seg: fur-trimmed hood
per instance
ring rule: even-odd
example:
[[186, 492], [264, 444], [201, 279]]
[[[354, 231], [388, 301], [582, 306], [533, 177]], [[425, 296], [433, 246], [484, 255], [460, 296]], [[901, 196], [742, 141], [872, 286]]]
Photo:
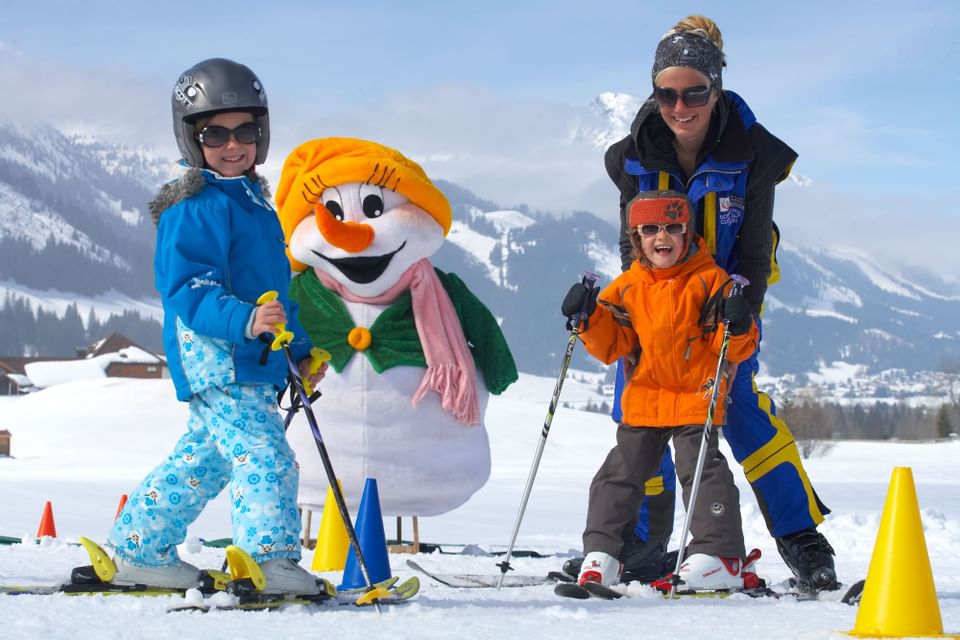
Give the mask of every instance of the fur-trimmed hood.
[[[221, 178], [217, 174], [206, 169], [189, 168], [185, 174], [174, 180], [163, 185], [154, 199], [150, 201], [148, 206], [151, 217], [155, 224], [158, 225], [160, 217], [164, 211], [176, 204], [200, 192], [210, 179]], [[262, 197], [266, 200], [271, 200], [269, 185], [265, 178], [254, 172], [249, 172], [246, 177], [260, 185]]]

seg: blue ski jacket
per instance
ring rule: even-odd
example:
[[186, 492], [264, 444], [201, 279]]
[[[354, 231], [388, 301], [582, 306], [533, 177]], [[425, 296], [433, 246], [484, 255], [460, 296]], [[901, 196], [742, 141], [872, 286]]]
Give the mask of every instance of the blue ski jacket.
[[268, 290], [276, 290], [287, 314], [287, 328], [296, 335], [291, 349], [297, 361], [309, 354], [310, 344], [297, 318], [297, 305], [288, 298], [291, 270], [285, 251], [284, 234], [263, 184], [248, 177], [225, 178], [207, 169], [191, 169], [185, 176], [166, 185], [149, 207], [158, 226], [155, 257], [155, 285], [161, 297], [164, 311], [163, 341], [169, 367], [179, 400], [186, 401], [196, 392], [233, 383], [283, 385], [288, 371], [283, 351], [270, 351], [269, 340], [245, 337], [259, 296]]

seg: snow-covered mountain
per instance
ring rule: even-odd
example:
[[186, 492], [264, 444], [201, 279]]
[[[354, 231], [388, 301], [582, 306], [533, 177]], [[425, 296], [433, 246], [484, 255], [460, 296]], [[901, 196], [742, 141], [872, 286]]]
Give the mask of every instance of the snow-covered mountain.
[[583, 125], [578, 133], [578, 137], [586, 141], [594, 147], [600, 149], [604, 149], [623, 137], [629, 132], [631, 123], [645, 99], [631, 94], [606, 92], [599, 95], [590, 105], [590, 114], [597, 119], [592, 123]]
[[[149, 150], [124, 148], [88, 138], [66, 136], [49, 126], [28, 130], [0, 122], [0, 305], [6, 291], [13, 291], [50, 310], [62, 311], [65, 302], [80, 302], [81, 317], [87, 317], [84, 305], [101, 304], [113, 311], [126, 303], [148, 316], [159, 307], [152, 285], [153, 228], [145, 207], [158, 185], [168, 178], [175, 162], [153, 155]], [[935, 370], [948, 360], [960, 362], [960, 295], [946, 294], [948, 283], [905, 278], [852, 249], [829, 250], [791, 245], [788, 238], [778, 252], [783, 281], [769, 290], [764, 321], [764, 364], [769, 375], [816, 373], [839, 362], [863, 366], [864, 374], [894, 368], [910, 371]], [[433, 259], [440, 268], [458, 273], [499, 318], [522, 371], [540, 374], [555, 373], [567, 336], [558, 307], [567, 289], [585, 271], [597, 272], [606, 283], [619, 273], [618, 229], [596, 216], [582, 212], [563, 217], [526, 210], [507, 210], [449, 182], [438, 181], [454, 207], [454, 223], [447, 241]], [[609, 122], [628, 123], [637, 105], [627, 97], [605, 94], [597, 102]], [[576, 366], [585, 369], [596, 366], [578, 350]]]
[[160, 181], [159, 160], [147, 154], [76, 137], [68, 137], [50, 126], [38, 126], [26, 129], [0, 121], [0, 278], [38, 289], [53, 289], [90, 295], [104, 294], [113, 289], [134, 296], [152, 296], [152, 276], [153, 226], [146, 215], [146, 205], [152, 191]]
[[765, 358], [773, 374], [814, 370], [837, 361], [866, 365], [868, 372], [897, 367], [908, 370], [936, 369], [948, 362], [956, 363], [960, 348], [960, 295], [947, 283], [909, 279], [874, 261], [857, 250], [846, 248], [822, 249], [783, 244], [779, 260], [784, 281], [768, 290], [764, 329], [771, 345]]

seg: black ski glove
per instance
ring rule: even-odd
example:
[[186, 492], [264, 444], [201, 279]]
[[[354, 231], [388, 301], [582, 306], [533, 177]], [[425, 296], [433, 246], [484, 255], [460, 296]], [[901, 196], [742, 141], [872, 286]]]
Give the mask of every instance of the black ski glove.
[[588, 325], [587, 319], [597, 307], [597, 297], [599, 293], [599, 288], [588, 289], [583, 283], [578, 283], [573, 285], [567, 293], [562, 303], [561, 308], [562, 314], [567, 318], [566, 327], [569, 332], [575, 329], [573, 316], [581, 312], [586, 314], [583, 320], [583, 328], [586, 329]]
[[723, 299], [723, 319], [728, 325], [731, 336], [739, 336], [747, 333], [750, 329], [753, 321], [749, 305], [741, 291], [738, 291], [729, 297]]

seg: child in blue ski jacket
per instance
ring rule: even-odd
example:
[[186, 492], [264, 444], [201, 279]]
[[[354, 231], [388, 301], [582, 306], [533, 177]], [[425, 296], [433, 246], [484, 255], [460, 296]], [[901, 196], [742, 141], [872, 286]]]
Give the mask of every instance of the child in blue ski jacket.
[[[310, 345], [287, 293], [291, 276], [281, 227], [263, 183], [253, 168], [265, 160], [269, 142], [267, 97], [257, 76], [244, 65], [220, 58], [202, 61], [181, 75], [173, 91], [174, 132], [188, 173], [163, 187], [150, 209], [158, 228], [155, 259], [155, 280], [164, 308], [163, 342], [178, 400], [189, 402], [188, 430], [168, 457], [131, 494], [108, 537], [117, 571], [111, 583], [187, 589], [199, 585], [200, 570], [179, 559], [176, 548], [206, 504], [228, 486], [232, 505], [233, 543], [251, 554], [266, 573], [268, 593], [316, 594], [320, 589], [316, 579], [300, 566], [300, 520], [296, 500], [298, 473], [293, 451], [287, 443], [276, 400], [288, 372], [284, 352], [271, 350], [269, 339], [284, 324], [296, 335], [290, 347], [306, 378], [315, 385], [324, 375], [325, 365], [312, 375], [306, 373]], [[256, 304], [261, 294], [273, 290], [279, 293], [276, 301]]]

